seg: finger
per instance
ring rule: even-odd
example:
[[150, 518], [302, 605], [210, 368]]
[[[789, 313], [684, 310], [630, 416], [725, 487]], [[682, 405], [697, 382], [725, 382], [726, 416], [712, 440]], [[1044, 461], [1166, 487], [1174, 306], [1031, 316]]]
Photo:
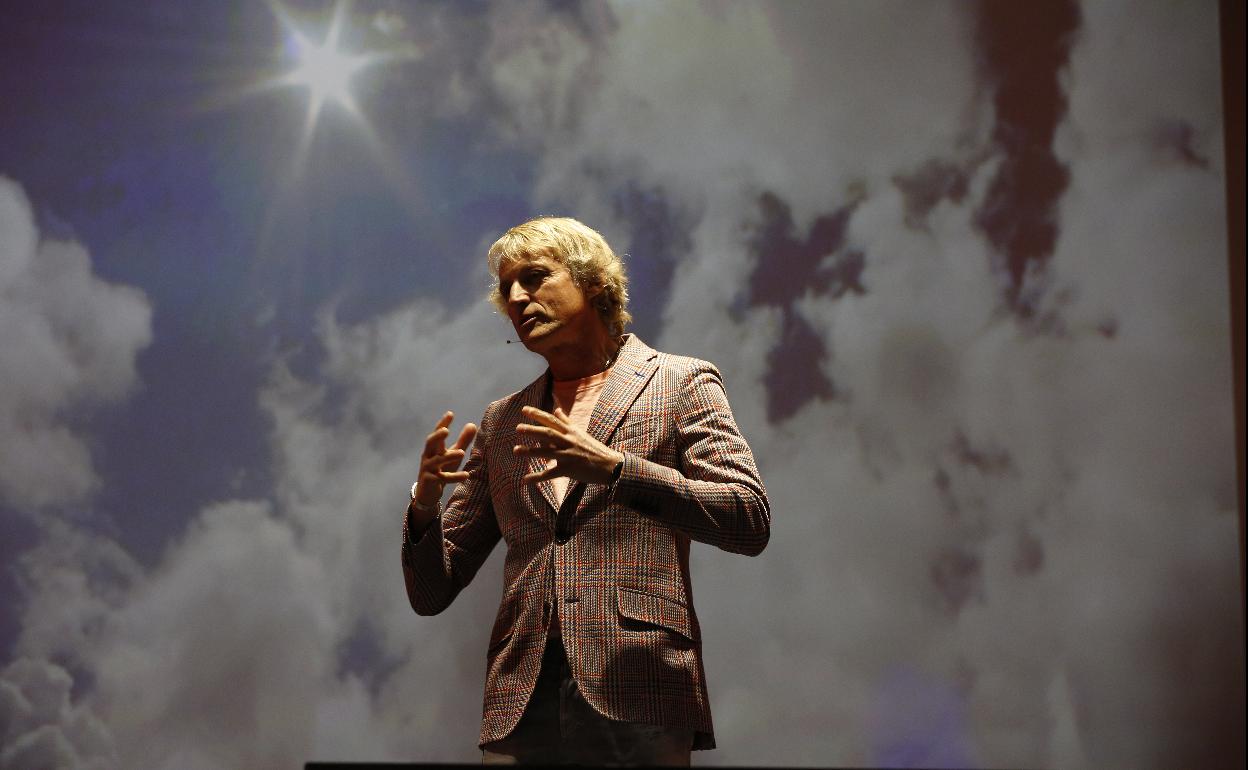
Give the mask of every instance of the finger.
[[513, 454], [520, 456], [530, 456], [544, 458], [556, 458], [563, 450], [552, 447], [539, 445], [516, 445], [513, 449]]
[[422, 462], [421, 475], [422, 480], [426, 477], [433, 479], [440, 479], [440, 473], [457, 471], [462, 463], [463, 457], [462, 453], [456, 454], [447, 453], [427, 459]]
[[443, 452], [445, 439], [449, 433], [449, 429], [444, 426], [438, 428], [427, 436], [426, 441], [424, 455], [427, 458]]
[[468, 479], [470, 474], [468, 472], [460, 471], [453, 472], [449, 471], [442, 471], [437, 474], [438, 479], [444, 483], [456, 483], [464, 481]]
[[526, 424], [519, 424], [517, 427], [517, 432], [537, 439], [543, 441], [554, 443], [561, 445], [566, 445], [570, 442], [565, 434], [549, 427]]
[[534, 421], [563, 432], [565, 424], [552, 414], [533, 407], [526, 406], [521, 410], [525, 416]]
[[453, 420], [454, 416], [453, 412], [448, 410], [438, 421], [435, 425], [433, 432], [429, 435], [431, 436], [444, 429], [449, 433], [449, 427]]
[[472, 423], [467, 423], [453, 446], [453, 450], [467, 450], [477, 434], [478, 430], [477, 426]]
[[566, 423], [570, 421], [566, 413], [562, 409], [561, 407], [556, 406], [553, 415], [562, 422]]
[[445, 443], [447, 438], [450, 434], [450, 426], [454, 417], [453, 412], [448, 411], [439, 422], [438, 427], [438, 431], [439, 436], [436, 442], [438, 452], [445, 452]]
[[456, 467], [463, 461], [465, 454], [463, 450], [452, 449], [440, 455], [430, 458], [430, 464], [435, 467], [443, 468], [450, 467]]

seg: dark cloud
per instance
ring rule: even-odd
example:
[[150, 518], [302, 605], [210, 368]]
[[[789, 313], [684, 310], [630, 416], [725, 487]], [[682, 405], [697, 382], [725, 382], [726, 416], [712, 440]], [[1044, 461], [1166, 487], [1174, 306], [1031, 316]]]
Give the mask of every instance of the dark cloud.
[[1195, 127], [1188, 121], [1181, 119], [1159, 120], [1153, 131], [1154, 144], [1160, 156], [1172, 161], [1207, 170], [1211, 168], [1211, 163], [1207, 152], [1198, 147], [1199, 140]]
[[981, 2], [976, 9], [976, 38], [983, 76], [991, 92], [995, 112], [992, 139], [1002, 155], [999, 167], [976, 213], [976, 222], [990, 240], [1006, 277], [1005, 298], [1010, 307], [1024, 318], [1032, 316], [1039, 298], [1028, 290], [1033, 274], [1040, 273], [1053, 252], [1058, 235], [1057, 203], [1069, 180], [1068, 168], [1054, 155], [1053, 139], [1068, 103], [1061, 80], [1081, 18], [1077, 4], [1064, 0], [1060, 2], [1024, 3]]
[[823, 339], [796, 310], [795, 303], [808, 294], [836, 299], [848, 293], [860, 295], [866, 292], [861, 280], [865, 258], [859, 250], [843, 249], [846, 228], [856, 206], [852, 203], [816, 218], [804, 237], [797, 234], [789, 205], [775, 193], [764, 193], [758, 198], [759, 220], [749, 241], [755, 262], [745, 292], [750, 306], [774, 306], [782, 311], [782, 324], [779, 339], [767, 357], [768, 420], [778, 422], [790, 417], [812, 400], [828, 400], [836, 397], [838, 391], [823, 369], [830, 355]]
[[904, 197], [906, 210], [905, 221], [906, 225], [913, 228], [925, 227], [928, 213], [943, 200], [948, 200], [955, 204], [961, 204], [969, 190], [969, 173], [957, 164], [933, 158], [909, 174], [896, 174], [892, 180]]
[[678, 209], [659, 187], [644, 188], [631, 181], [613, 194], [613, 215], [627, 224], [630, 231], [628, 240], [629, 248], [626, 263], [630, 278], [630, 310], [633, 315], [633, 330], [645, 339], [656, 339], [660, 331], [663, 309], [668, 301], [676, 264], [691, 248], [690, 232], [695, 217]]
[[943, 551], [935, 555], [930, 566], [931, 581], [945, 610], [955, 615], [962, 610], [969, 601], [984, 598], [983, 566], [981, 557], [965, 548], [954, 547]]
[[973, 468], [981, 474], [990, 475], [999, 475], [1008, 473], [1014, 470], [1013, 460], [1008, 450], [997, 447], [975, 447], [963, 432], [957, 431], [951, 446], [951, 452], [954, 458], [960, 463]]
[[336, 673], [339, 678], [356, 677], [364, 682], [371, 696], [375, 699], [386, 681], [404, 661], [386, 650], [372, 621], [363, 616], [356, 621], [354, 629], [343, 639], [339, 642], [337, 650], [338, 665]]

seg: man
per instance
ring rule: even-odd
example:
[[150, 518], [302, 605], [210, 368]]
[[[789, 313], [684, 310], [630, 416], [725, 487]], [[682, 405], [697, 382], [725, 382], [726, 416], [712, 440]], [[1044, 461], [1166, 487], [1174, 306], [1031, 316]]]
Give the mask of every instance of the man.
[[[479, 428], [469, 423], [447, 449], [453, 414], [445, 414], [428, 437], [404, 522], [403, 570], [411, 607], [422, 616], [439, 613], [465, 588], [500, 538], [506, 542], [503, 595], [490, 638], [480, 745], [486, 762], [689, 765], [690, 751], [715, 747], [689, 569], [690, 540], [756, 556], [769, 541], [770, 507], [751, 452], [733, 419], [718, 371], [707, 362], [657, 352], [623, 330], [628, 322], [627, 280], [621, 261], [598, 233], [572, 218], [539, 218], [510, 229], [489, 250], [489, 266], [498, 283], [493, 301], [505, 312], [521, 342], [550, 364], [545, 374], [519, 392], [488, 405]], [[447, 483], [458, 483], [444, 510], [438, 506]]]

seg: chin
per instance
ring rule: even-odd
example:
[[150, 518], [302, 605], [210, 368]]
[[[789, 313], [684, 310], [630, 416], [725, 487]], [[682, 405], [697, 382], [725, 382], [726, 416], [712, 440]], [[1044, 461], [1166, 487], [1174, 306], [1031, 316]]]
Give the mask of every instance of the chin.
[[527, 334], [517, 330], [517, 335], [518, 341], [531, 351], [535, 352], [539, 352], [546, 335], [538, 333], [530, 332]]
[[561, 339], [565, 336], [558, 333], [561, 328], [537, 331], [536, 329], [528, 335], [519, 337], [521, 342], [528, 350], [544, 357], [561, 346]]

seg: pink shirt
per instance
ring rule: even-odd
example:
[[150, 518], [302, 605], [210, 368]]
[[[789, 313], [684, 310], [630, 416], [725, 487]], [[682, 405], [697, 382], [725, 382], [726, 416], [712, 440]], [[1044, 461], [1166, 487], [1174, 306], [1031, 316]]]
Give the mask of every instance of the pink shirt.
[[[554, 381], [551, 386], [555, 405], [562, 409], [572, 423], [583, 430], [587, 430], [592, 413], [599, 396], [609, 377], [609, 369], [582, 379], [566, 381]], [[551, 479], [557, 502], [562, 503], [570, 482], [568, 477], [562, 476]]]

